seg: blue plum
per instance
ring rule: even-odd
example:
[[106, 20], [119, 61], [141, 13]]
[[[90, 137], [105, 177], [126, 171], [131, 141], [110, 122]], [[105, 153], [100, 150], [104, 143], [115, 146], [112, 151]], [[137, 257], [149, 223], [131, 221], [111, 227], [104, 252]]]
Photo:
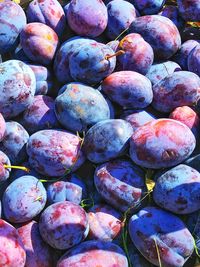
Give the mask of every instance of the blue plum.
[[125, 212], [130, 207], [133, 211], [137, 210], [140, 205], [141, 198], [142, 198], [146, 189], [144, 178], [144, 174], [143, 170], [139, 167], [133, 164], [132, 162], [123, 160], [113, 160], [115, 161], [110, 161], [101, 165], [96, 168], [94, 176], [94, 180], [96, 188], [99, 193], [105, 201], [114, 207], [118, 210]]
[[95, 163], [101, 163], [117, 157], [121, 155], [125, 154], [128, 144], [130, 138], [133, 132], [132, 128], [130, 124], [124, 120], [120, 119], [112, 119], [99, 122], [90, 128], [86, 134], [83, 147], [84, 151], [86, 155], [89, 160]]
[[88, 234], [89, 228], [88, 220], [87, 215], [83, 208], [71, 202], [66, 201], [62, 201], [51, 205], [46, 208], [43, 212], [40, 217], [39, 226], [40, 233], [44, 241], [54, 248], [60, 249], [61, 250], [65, 250], [70, 248], [78, 244], [85, 239]]
[[133, 134], [130, 140], [130, 156], [133, 161], [137, 164], [143, 167], [148, 168], [156, 169], [169, 167], [174, 166], [180, 163], [189, 157], [192, 153], [195, 147], [196, 143], [195, 137], [189, 128], [184, 124], [178, 121], [170, 119], [158, 119], [147, 123], [136, 130]]
[[17, 60], [10, 60], [0, 64], [0, 111], [5, 119], [9, 119], [14, 117], [18, 115], [26, 109], [33, 101], [36, 87], [36, 81], [34, 73], [29, 66], [22, 62]]
[[4, 164], [5, 165], [11, 165], [10, 161], [7, 155], [1, 151], [0, 152], [0, 182], [7, 180], [10, 176], [11, 170], [10, 168], [5, 168]]
[[79, 137], [73, 134], [63, 130], [58, 130], [51, 129], [47, 130], [42, 130], [37, 132], [30, 136], [29, 140], [27, 144], [27, 153], [29, 156], [29, 163], [35, 170], [41, 174], [53, 177], [58, 177], [64, 175], [66, 171], [78, 169], [81, 166], [85, 159], [81, 149], [81, 141]]
[[2, 201], [5, 218], [9, 221], [15, 223], [27, 222], [37, 216], [43, 209], [46, 203], [47, 196], [46, 191], [42, 183], [38, 179], [33, 176], [22, 176], [11, 183], [4, 192]]
[[114, 102], [125, 108], [141, 109], [147, 107], [151, 103], [153, 99], [153, 95], [152, 86], [150, 80], [145, 77], [139, 73], [132, 71], [121, 71], [119, 72], [115, 72], [110, 75], [106, 77], [101, 85], [102, 91]]
[[182, 221], [176, 216], [171, 213], [155, 207], [146, 207], [145, 209], [141, 209], [139, 213], [132, 216], [129, 222], [129, 233], [132, 240], [134, 244], [146, 259], [157, 266], [160, 266], [158, 256], [158, 251], [160, 252], [159, 254], [162, 266], [178, 267], [182, 267], [189, 257], [191, 256], [194, 249], [194, 242], [193, 238], [191, 234]]
[[142, 15], [151, 15], [156, 14], [161, 10], [165, 3], [165, 0], [131, 0], [131, 1], [133, 4]]
[[174, 5], [166, 5], [162, 10], [159, 15], [161, 15], [170, 19], [176, 26], [180, 31], [184, 26], [185, 24], [185, 22], [181, 17], [179, 13], [178, 7]]
[[195, 21], [199, 22], [200, 20], [200, 4], [199, 0], [177, 0], [178, 7], [180, 15], [182, 16], [184, 20], [189, 21]]
[[59, 121], [63, 126], [65, 128], [74, 131], [85, 131], [91, 126], [95, 124], [100, 121], [110, 119], [110, 110], [108, 105], [105, 99], [102, 94], [98, 91], [89, 86], [79, 83], [68, 83], [67, 85], [63, 86], [60, 90], [58, 95], [55, 101], [55, 109], [56, 115]]
[[2, 114], [0, 112], [0, 142], [2, 140], [5, 133], [6, 126], [4, 118]]
[[199, 44], [193, 48], [188, 57], [188, 70], [195, 73], [199, 76], [200, 76], [200, 44]]

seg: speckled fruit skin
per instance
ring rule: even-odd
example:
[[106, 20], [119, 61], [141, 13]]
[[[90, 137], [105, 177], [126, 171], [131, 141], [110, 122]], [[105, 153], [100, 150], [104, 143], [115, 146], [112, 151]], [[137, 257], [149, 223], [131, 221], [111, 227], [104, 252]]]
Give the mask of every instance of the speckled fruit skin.
[[124, 51], [125, 53], [117, 57], [117, 59], [119, 63], [117, 66], [119, 70], [126, 70], [135, 71], [145, 75], [148, 71], [153, 62], [154, 58], [154, 53], [152, 48], [143, 38], [140, 34], [136, 33], [131, 33], [127, 35], [120, 41], [118, 49]]
[[195, 73], [199, 76], [200, 76], [200, 44], [198, 44], [191, 52], [188, 57], [188, 70]]
[[74, 131], [85, 131], [91, 126], [95, 124], [100, 121], [110, 119], [110, 110], [108, 105], [105, 99], [101, 93], [93, 88], [89, 86], [79, 83], [68, 83], [67, 85], [63, 86], [60, 90], [58, 95], [55, 101], [55, 112], [57, 117], [59, 121], [63, 126], [65, 128]]
[[200, 201], [200, 173], [194, 169], [184, 164], [181, 164], [162, 174], [157, 180], [153, 192], [153, 198], [156, 204], [162, 208], [163, 208], [177, 214], [188, 214], [196, 211], [199, 209]]
[[5, 119], [9, 119], [14, 117], [18, 115], [26, 109], [32, 102], [34, 97], [36, 86], [36, 81], [35, 76], [31, 68], [24, 63], [20, 61], [16, 60], [10, 60], [0, 64], [0, 111]]
[[193, 238], [191, 234], [182, 221], [176, 216], [171, 213], [155, 207], [148, 207], [139, 211], [141, 212], [132, 216], [129, 222], [129, 233], [132, 240], [134, 244], [137, 248], [143, 255], [146, 259], [157, 266], [159, 266], [158, 255], [156, 248], [156, 244], [160, 252], [161, 250], [160, 257], [163, 266], [178, 267], [182, 267], [187, 260], [191, 255], [194, 249], [194, 242]]
[[55, 177], [62, 176], [67, 170], [71, 168], [74, 170], [81, 166], [85, 159], [83, 154], [80, 148], [81, 140], [75, 135], [71, 133], [61, 130], [57, 130], [51, 129], [53, 130], [45, 130], [39, 131], [33, 134], [29, 139], [27, 146], [27, 153], [29, 156], [29, 162], [32, 167], [38, 172], [44, 175]]
[[79, 35], [84, 36], [95, 37], [100, 35], [105, 29], [107, 25], [108, 20], [108, 16], [106, 7], [102, 1], [96, 0], [89, 0], [85, 1], [79, 0], [72, 0], [68, 8], [67, 13], [67, 17], [68, 23], [71, 29]]
[[26, 150], [25, 146], [28, 141], [29, 137], [29, 135], [22, 125], [15, 121], [8, 121], [10, 122], [6, 122], [6, 129], [3, 140], [0, 143], [0, 150], [2, 150], [9, 158], [12, 164], [18, 164], [25, 160], [26, 156]]
[[29, 58], [34, 62], [41, 63], [39, 64], [45, 65], [49, 65], [52, 61], [54, 57], [58, 44], [58, 37], [54, 30], [52, 29], [48, 26], [44, 24], [36, 22], [34, 22], [26, 25], [21, 32], [20, 37], [20, 42], [23, 49], [28, 58]]
[[11, 170], [10, 168], [5, 168], [4, 165], [11, 165], [10, 161], [8, 157], [4, 152], [0, 151], [0, 182], [7, 180], [9, 178]]
[[1, 219], [0, 220], [0, 266], [5, 267], [14, 267], [12, 266], [19, 267], [24, 267], [25, 265], [26, 258], [26, 254], [21, 240], [17, 232], [17, 231], [12, 225]]
[[48, 203], [52, 204], [55, 203], [66, 200], [79, 205], [80, 204], [82, 199], [86, 199], [87, 197], [87, 189], [85, 184], [83, 180], [79, 178], [76, 174], [71, 174], [66, 177], [66, 179], [52, 183], [49, 184], [47, 188], [47, 193]]
[[190, 156], [194, 149], [196, 144], [195, 138], [190, 129], [184, 124], [175, 120], [169, 119], [157, 119], [142, 126], [137, 129], [133, 134], [130, 140], [130, 156], [133, 161], [137, 164], [143, 167], [155, 169], [171, 167], [176, 165], [180, 163]]
[[102, 91], [114, 102], [118, 104], [123, 107], [138, 109], [147, 107], [153, 100], [153, 95], [152, 86], [150, 80], [145, 77], [139, 73], [132, 71], [121, 71], [119, 72], [115, 72], [110, 75], [106, 77], [101, 85]]
[[128, 146], [129, 139], [133, 132], [132, 128], [130, 124], [124, 120], [118, 119], [111, 119], [109, 120], [101, 121], [90, 128], [86, 134], [83, 147], [85, 153], [88, 159], [92, 162], [97, 163], [101, 163], [117, 157], [124, 154]]
[[33, 0], [29, 5], [27, 9], [27, 16], [28, 22], [39, 22], [45, 24], [50, 27], [60, 36], [62, 35], [64, 31], [66, 26], [66, 22], [64, 10], [60, 4], [57, 0]]
[[6, 126], [4, 118], [2, 114], [0, 112], [0, 142], [2, 140], [5, 133]]
[[161, 81], [163, 79], [177, 71], [181, 71], [181, 67], [175, 62], [171, 61], [164, 61], [166, 62], [157, 63], [153, 64], [150, 68], [146, 75], [146, 76], [152, 83], [152, 85], [154, 85]]
[[53, 267], [53, 252], [51, 248], [43, 241], [39, 232], [39, 227], [37, 222], [35, 221], [31, 221], [27, 223], [18, 228], [17, 231], [21, 239], [24, 246], [24, 248], [26, 252], [26, 262], [25, 266], [28, 267]]
[[180, 15], [182, 16], [184, 20], [189, 21], [195, 21], [199, 22], [200, 20], [200, 4], [199, 0], [177, 0], [178, 7]]
[[133, 0], [131, 1], [137, 10], [143, 15], [151, 15], [156, 14], [161, 10], [165, 3], [165, 0]]
[[3, 195], [3, 208], [6, 219], [11, 222], [17, 223], [26, 222], [32, 219], [41, 212], [44, 207], [46, 203], [47, 196], [46, 195], [46, 191], [42, 183], [38, 179], [33, 176], [22, 176], [14, 181], [8, 186]]
[[21, 123], [30, 134], [34, 133], [40, 130], [54, 128], [58, 127], [59, 124], [54, 111], [55, 106], [55, 102], [54, 99], [48, 96], [40, 95], [36, 95], [33, 102], [25, 111], [22, 115], [21, 119], [20, 120]]
[[24, 11], [21, 7], [21, 6], [17, 4], [12, 1], [7, 1], [7, 0], [0, 3], [0, 21], [1, 25], [0, 30], [0, 54], [3, 54], [12, 51], [17, 44], [17, 40], [20, 33], [23, 28], [26, 24], [26, 16]]
[[137, 210], [141, 199], [143, 196], [143, 194], [146, 190], [144, 179], [144, 172], [140, 168], [129, 161], [121, 160], [115, 160], [103, 164], [97, 167], [95, 171], [94, 178], [95, 185], [97, 190], [102, 197], [106, 202], [114, 207], [118, 210], [125, 212], [128, 208], [132, 207], [133, 210]]
[[152, 105], [155, 109], [161, 112], [170, 112], [177, 107], [188, 105], [186, 106], [192, 106], [197, 103], [200, 98], [200, 77], [194, 73], [187, 71], [178, 71], [168, 76], [155, 85], [153, 87], [153, 93], [154, 95]]
[[99, 43], [92, 44], [84, 43], [81, 46], [77, 47], [69, 57], [69, 65], [70, 73], [73, 79], [80, 82], [88, 84], [93, 85], [100, 82], [114, 71], [116, 64], [116, 57], [114, 56], [108, 59], [106, 57], [109, 55], [113, 55], [114, 51], [107, 45]]
[[121, 218], [122, 220], [122, 215], [117, 211], [111, 207], [107, 205], [103, 204], [99, 204], [94, 206], [88, 210], [88, 214], [89, 226], [90, 229], [88, 238], [91, 240], [96, 240], [103, 241], [107, 242], [117, 238], [119, 236], [122, 229], [122, 223]]
[[92, 241], [87, 241], [82, 243], [74, 248], [70, 250], [63, 255], [58, 262], [56, 267], [65, 267], [69, 266], [78, 267], [83, 266], [92, 267], [96, 266], [109, 267], [115, 267], [113, 266], [122, 267], [128, 267], [128, 262], [124, 252], [120, 247], [115, 244], [110, 242]]
[[162, 10], [159, 15], [161, 15], [170, 19], [176, 26], [180, 31], [184, 26], [185, 22], [181, 17], [179, 13], [178, 7], [173, 5], [166, 5]]
[[169, 118], [179, 121], [183, 123], [189, 127], [195, 136], [197, 138], [198, 138], [200, 129], [200, 118], [196, 112], [191, 108], [187, 106], [181, 106], [183, 107], [178, 107], [170, 113]]
[[107, 5], [108, 15], [108, 23], [106, 31], [106, 34], [110, 40], [113, 40], [120, 35], [123, 31], [129, 27], [132, 22], [136, 17], [136, 11], [134, 6], [130, 3], [126, 1], [122, 0], [113, 0]]
[[158, 15], [147, 15], [145, 16], [139, 17], [135, 19], [132, 23], [130, 27], [129, 32], [133, 33], [137, 33], [141, 34], [145, 41], [149, 43], [152, 47], [154, 51], [155, 58], [158, 60], [166, 60], [170, 58], [173, 54], [175, 54], [180, 47], [181, 45], [181, 38], [178, 30], [174, 23], [169, 19], [165, 17]]
[[83, 208], [78, 205], [71, 202], [66, 201], [62, 201], [51, 205], [44, 210], [40, 217], [39, 226], [40, 233], [44, 241], [54, 248], [60, 249], [61, 250], [65, 250], [70, 248], [78, 244], [85, 239], [89, 231], [89, 227], [87, 215]]

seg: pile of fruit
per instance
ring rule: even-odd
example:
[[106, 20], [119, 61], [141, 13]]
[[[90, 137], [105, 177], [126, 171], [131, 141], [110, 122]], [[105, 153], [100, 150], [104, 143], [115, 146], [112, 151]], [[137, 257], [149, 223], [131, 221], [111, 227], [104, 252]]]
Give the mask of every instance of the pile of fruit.
[[175, 1], [155, 0], [75, 0], [67, 1], [47, 0], [20, 1], [1, 0], [0, 6], [0, 267], [167, 267], [198, 266], [200, 254], [200, 0], [179, 0]]

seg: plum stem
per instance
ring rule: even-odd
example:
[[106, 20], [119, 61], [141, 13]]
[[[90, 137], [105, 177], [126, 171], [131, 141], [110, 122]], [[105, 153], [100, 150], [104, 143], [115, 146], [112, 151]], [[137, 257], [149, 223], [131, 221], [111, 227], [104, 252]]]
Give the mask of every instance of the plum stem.
[[117, 40], [130, 28], [128, 27], [124, 30], [116, 37], [114, 41], [118, 41]]
[[89, 208], [94, 206], [94, 200], [91, 196], [90, 198], [84, 199], [81, 201], [80, 206], [83, 208]]
[[108, 60], [113, 57], [123, 55], [121, 54], [125, 54], [126, 53], [122, 50], [120, 50], [115, 53], [111, 55], [107, 55], [106, 54], [105, 59]]
[[160, 255], [159, 249], [157, 243], [156, 239], [154, 238], [153, 237], [155, 244], [156, 250], [158, 258], [159, 266], [159, 267], [163, 267], [162, 266]]
[[9, 168], [13, 169], [17, 169], [22, 170], [26, 172], [30, 172], [30, 169], [26, 167], [22, 166], [21, 166], [7, 165], [5, 164], [3, 165], [5, 169], [9, 169]]

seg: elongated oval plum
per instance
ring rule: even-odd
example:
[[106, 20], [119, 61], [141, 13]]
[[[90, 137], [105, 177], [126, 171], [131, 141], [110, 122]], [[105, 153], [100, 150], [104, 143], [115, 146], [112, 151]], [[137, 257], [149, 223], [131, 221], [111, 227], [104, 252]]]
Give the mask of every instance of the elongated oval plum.
[[115, 160], [103, 164], [97, 167], [95, 171], [94, 178], [95, 185], [97, 190], [102, 197], [106, 202], [114, 207], [118, 210], [125, 212], [128, 208], [132, 208], [132, 210], [137, 210], [140, 205], [140, 201], [143, 195], [146, 190], [144, 179], [144, 172], [140, 168], [129, 161], [121, 160]]
[[173, 22], [169, 19], [165, 17], [158, 15], [148, 15], [140, 17], [139, 17], [134, 20], [131, 25], [129, 29], [129, 32], [133, 33], [137, 33], [141, 34], [145, 41], [149, 43], [152, 47], [154, 51], [155, 58], [158, 60], [166, 60], [168, 59], [177, 52], [181, 45], [181, 39], [180, 34], [177, 28]]
[[19, 267], [23, 267], [25, 266], [26, 256], [26, 251], [25, 253], [24, 247], [19, 235], [18, 234], [16, 229], [10, 224], [4, 220], [0, 219], [0, 266], [7, 267], [13, 267], [11, 266]]
[[89, 0], [85, 1], [79, 0], [72, 0], [69, 5], [67, 12], [67, 17], [68, 23], [71, 29], [79, 35], [84, 36], [95, 37], [100, 35], [105, 29], [107, 25], [108, 19], [108, 15], [106, 7], [103, 2], [104, 1], [94, 0]]
[[44, 241], [54, 248], [60, 249], [61, 250], [65, 250], [70, 248], [73, 246], [78, 244], [85, 239], [89, 231], [89, 227], [87, 215], [83, 208], [78, 205], [71, 202], [65, 201], [60, 202], [56, 203], [49, 206], [44, 210], [40, 217], [39, 226], [40, 233]]
[[5, 119], [9, 119], [14, 117], [18, 115], [26, 109], [32, 102], [34, 97], [36, 86], [36, 81], [35, 76], [33, 72], [29, 66], [22, 62], [17, 60], [10, 60], [0, 64], [0, 111]]
[[102, 91], [114, 102], [115, 102], [121, 106], [124, 107], [136, 109], [140, 109], [147, 107], [151, 103], [153, 99], [153, 95], [152, 86], [150, 80], [145, 77], [139, 73], [132, 71], [121, 71], [119, 72], [115, 72], [110, 75], [106, 77], [101, 85]]
[[133, 132], [132, 128], [130, 124], [124, 120], [118, 119], [111, 119], [109, 120], [101, 121], [96, 124], [89, 129], [85, 136], [83, 148], [86, 155], [89, 160], [95, 163], [101, 163], [117, 157], [124, 154], [128, 146], [129, 139]]
[[6, 126], [4, 118], [0, 112], [0, 141], [1, 141], [5, 133]]
[[28, 22], [39, 22], [44, 24], [50, 27], [60, 36], [62, 35], [64, 31], [66, 26], [66, 22], [64, 10], [60, 4], [57, 0], [45, 0], [41, 1], [39, 0], [35, 0], [31, 2], [30, 3], [27, 9], [27, 16]]
[[82, 164], [84, 160], [84, 156], [82, 152], [80, 147], [81, 141], [77, 136], [71, 133], [67, 132], [63, 130], [58, 130], [50, 129], [48, 130], [42, 130], [37, 132], [30, 136], [29, 140], [27, 144], [27, 153], [29, 157], [29, 162], [32, 167], [38, 172], [44, 175], [50, 176], [54, 176], [56, 177], [64, 175], [67, 170], [76, 169]]
[[53, 267], [53, 252], [51, 248], [43, 241], [39, 232], [39, 227], [37, 222], [35, 221], [31, 221], [25, 224], [24, 224], [17, 229], [18, 234], [20, 237], [22, 241], [24, 248], [26, 252], [26, 262], [25, 266], [28, 267], [40, 267], [38, 266], [47, 267]]
[[61, 88], [57, 97], [55, 101], [55, 112], [58, 119], [61, 124], [67, 129], [74, 131], [82, 131], [86, 130], [91, 126], [95, 124], [100, 121], [110, 119], [110, 110], [108, 105], [105, 99], [101, 93], [93, 88], [89, 86], [79, 83], [69, 83]]
[[55, 102], [54, 99], [48, 96], [40, 95], [36, 95], [33, 102], [25, 111], [20, 119], [20, 122], [25, 128], [31, 134], [40, 130], [46, 129], [55, 128], [59, 126], [59, 124], [54, 111], [55, 106]]
[[127, 1], [121, 0], [114, 0], [107, 4], [108, 16], [108, 24], [106, 30], [106, 35], [112, 40], [119, 36], [123, 31], [129, 27], [132, 22], [136, 17], [136, 12], [135, 8], [132, 4]]
[[54, 30], [52, 29], [48, 26], [42, 23], [37, 22], [33, 22], [26, 25], [23, 29], [20, 34], [20, 42], [23, 49], [28, 58], [35, 62], [39, 63], [43, 65], [49, 65], [52, 61], [54, 57], [58, 44], [58, 37]]
[[190, 53], [188, 57], [188, 70], [195, 73], [199, 76], [200, 76], [200, 44], [199, 44], [195, 46]]
[[10, 52], [14, 49], [17, 44], [18, 40], [18, 37], [23, 28], [26, 24], [26, 16], [24, 11], [21, 7], [21, 6], [17, 4], [13, 1], [4, 1], [0, 3], [0, 19], [1, 23], [0, 32], [0, 54], [4, 54], [5, 53]]
[[128, 261], [123, 250], [117, 245], [111, 242], [91, 241], [86, 241], [66, 252], [59, 260], [56, 267], [69, 267], [67, 266], [79, 267], [83, 264], [88, 267], [100, 266], [103, 267], [115, 267], [113, 266], [122, 267], [128, 267]]
[[47, 196], [46, 195], [46, 191], [42, 183], [38, 179], [33, 176], [21, 176], [21, 177], [12, 182], [6, 189], [3, 195], [3, 199], [2, 201], [4, 213], [7, 220], [11, 222], [17, 223], [26, 222], [32, 219], [40, 213], [44, 207], [46, 203]]
[[184, 20], [189, 21], [195, 21], [199, 22], [200, 20], [200, 4], [199, 0], [177, 0], [178, 7], [180, 15], [182, 16]]
[[153, 192], [153, 198], [156, 204], [162, 208], [163, 208], [177, 214], [188, 214], [194, 212], [198, 210], [200, 205], [200, 173], [193, 168], [183, 164], [181, 164], [169, 170], [163, 174], [157, 179]]
[[189, 257], [191, 256], [194, 249], [194, 240], [191, 234], [179, 217], [176, 216], [171, 213], [156, 207], [147, 207], [139, 211], [139, 213], [132, 216], [129, 222], [129, 233], [133, 243], [146, 259], [157, 266], [159, 266], [158, 251], [163, 253], [159, 253], [161, 262], [163, 266], [178, 267], [182, 267]]
[[161, 112], [170, 112], [177, 107], [188, 105], [186, 106], [192, 106], [197, 103], [200, 98], [200, 77], [194, 73], [187, 71], [177, 71], [163, 79], [158, 83], [153, 86], [153, 99], [152, 106], [157, 110]]
[[130, 156], [133, 161], [137, 164], [143, 167], [155, 169], [171, 167], [176, 165], [180, 163], [190, 156], [195, 148], [196, 142], [195, 138], [193, 134], [189, 128], [184, 124], [175, 120], [169, 119], [158, 119], [145, 124], [138, 128], [133, 134], [130, 140]]
[[174, 5], [166, 5], [159, 14], [160, 15], [161, 15], [170, 19], [176, 26], [180, 31], [184, 26], [185, 24], [185, 22], [181, 17], [179, 13], [178, 7]]
[[9, 168], [5, 168], [4, 164], [5, 165], [9, 165], [7, 166], [11, 165], [10, 161], [8, 157], [4, 152], [0, 151], [0, 182], [7, 180], [9, 178], [11, 171], [11, 169]]

